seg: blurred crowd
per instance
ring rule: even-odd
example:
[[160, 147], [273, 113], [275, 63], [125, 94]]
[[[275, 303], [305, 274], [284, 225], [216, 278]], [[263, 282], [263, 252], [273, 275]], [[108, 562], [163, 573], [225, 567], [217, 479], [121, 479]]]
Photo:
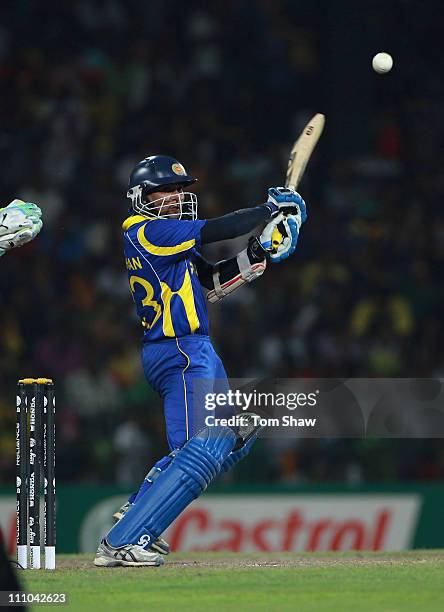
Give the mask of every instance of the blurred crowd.
[[[57, 2], [45, 17], [36, 2], [10, 3], [9, 18], [0, 28], [1, 202], [18, 197], [41, 205], [45, 227], [36, 241], [1, 260], [0, 449], [0, 483], [10, 482], [14, 473], [14, 392], [19, 376], [52, 376], [56, 383], [58, 406], [58, 476], [65, 481], [133, 483], [143, 476], [149, 463], [166, 451], [160, 400], [143, 379], [139, 356], [141, 333], [128, 288], [122, 253], [121, 224], [127, 213], [126, 184], [130, 169], [146, 155], [161, 153], [175, 156], [197, 177], [201, 219], [264, 202], [267, 187], [281, 184], [291, 143], [312, 112], [325, 111], [328, 125], [301, 188], [310, 214], [292, 260], [268, 270], [263, 278], [210, 309], [212, 336], [231, 377], [444, 377], [443, 266], [444, 254], [444, 128], [441, 120], [444, 84], [435, 67], [427, 27], [437, 27], [433, 11], [415, 21], [408, 35], [415, 49], [416, 67], [395, 57], [395, 73], [380, 78], [372, 74], [372, 93], [358, 122], [337, 141], [334, 126], [338, 111], [329, 89], [334, 75], [326, 75], [325, 54], [335, 55], [328, 42], [329, 12], [319, 11], [319, 3], [259, 0], [252, 6], [247, 0], [180, 3], [172, 0], [139, 3], [132, 0], [82, 0]], [[294, 441], [281, 444], [264, 440], [230, 478], [242, 481], [296, 482], [436, 479], [444, 477], [444, 445], [440, 440]], [[246, 238], [214, 246], [205, 255], [216, 260], [233, 254], [245, 244]], [[416, 2], [398, 2], [405, 12], [419, 10]], [[253, 463], [260, 454], [264, 468], [259, 474]], [[375, 28], [390, 27], [390, 17], [385, 25], [374, 17]]]

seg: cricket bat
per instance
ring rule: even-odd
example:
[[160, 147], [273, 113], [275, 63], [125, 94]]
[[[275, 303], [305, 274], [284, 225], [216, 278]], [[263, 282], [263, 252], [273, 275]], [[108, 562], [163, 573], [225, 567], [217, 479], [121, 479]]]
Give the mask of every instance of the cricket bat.
[[291, 151], [288, 163], [285, 186], [294, 189], [296, 189], [304, 173], [307, 164], [322, 133], [325, 122], [325, 115], [318, 113], [311, 118], [294, 144]]
[[[316, 113], [306, 125], [291, 149], [286, 176], [285, 187], [296, 189], [304, 173], [307, 164], [322, 133], [325, 122], [325, 116], [320, 113]], [[272, 244], [276, 249], [281, 242], [282, 236], [277, 227], [273, 230]]]

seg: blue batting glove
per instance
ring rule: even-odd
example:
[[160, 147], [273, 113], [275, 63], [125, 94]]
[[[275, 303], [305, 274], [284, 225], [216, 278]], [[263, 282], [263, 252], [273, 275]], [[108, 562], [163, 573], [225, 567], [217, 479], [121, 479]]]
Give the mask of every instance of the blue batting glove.
[[270, 208], [272, 218], [276, 216], [280, 213], [287, 215], [291, 214], [295, 217], [299, 226], [306, 221], [307, 217], [306, 205], [303, 199], [299, 193], [292, 189], [283, 187], [274, 187], [269, 189], [268, 190], [268, 199], [266, 205]]
[[259, 238], [260, 243], [266, 252], [271, 263], [278, 263], [288, 258], [295, 251], [299, 234], [299, 226], [295, 216], [293, 215], [284, 216], [281, 212], [279, 215], [270, 221], [264, 229]]

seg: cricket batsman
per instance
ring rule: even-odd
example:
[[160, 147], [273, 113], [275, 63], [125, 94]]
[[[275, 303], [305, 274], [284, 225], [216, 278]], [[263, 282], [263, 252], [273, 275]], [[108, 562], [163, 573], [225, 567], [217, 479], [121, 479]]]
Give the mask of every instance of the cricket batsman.
[[[268, 263], [279, 263], [295, 251], [301, 225], [307, 218], [304, 200], [295, 190], [279, 187], [269, 189], [267, 203], [207, 220], [199, 220], [197, 196], [186, 189], [196, 181], [175, 158], [156, 154], [139, 162], [130, 175], [127, 197], [131, 200], [130, 215], [123, 223], [124, 251], [130, 289], [143, 329], [142, 362], [146, 380], [162, 397], [170, 455], [160, 459], [148, 473], [139, 489], [115, 515], [116, 523], [100, 543], [94, 563], [102, 567], [127, 566], [159, 566], [170, 549], [161, 535], [175, 519], [216, 477], [230, 469], [248, 453], [257, 436], [259, 428], [248, 422], [248, 413], [243, 413], [248, 425], [235, 429], [221, 425], [205, 426], [193, 383], [203, 380], [207, 392], [222, 392], [229, 389], [224, 367], [209, 338], [208, 315], [203, 287], [208, 290], [207, 300], [215, 302], [262, 275]], [[205, 260], [200, 253], [201, 246], [249, 234], [258, 226], [264, 227], [259, 236], [250, 237], [247, 247], [234, 257], [214, 264]]]
[[18, 199], [14, 199], [8, 206], [0, 209], [0, 256], [4, 255], [6, 251], [20, 246], [34, 239], [40, 231], [42, 227], [42, 213], [39, 207], [32, 203], [28, 203]]

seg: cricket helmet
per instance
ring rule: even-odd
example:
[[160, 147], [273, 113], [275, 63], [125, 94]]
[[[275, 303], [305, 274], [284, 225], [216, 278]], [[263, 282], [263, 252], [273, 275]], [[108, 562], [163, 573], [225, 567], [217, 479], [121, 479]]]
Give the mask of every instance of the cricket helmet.
[[189, 192], [181, 192], [180, 212], [172, 214], [165, 213], [165, 208], [172, 203], [167, 201], [175, 196], [167, 196], [150, 202], [147, 196], [157, 191], [162, 191], [167, 187], [175, 185], [182, 188], [192, 184], [198, 180], [187, 173], [183, 165], [173, 157], [162, 155], [154, 155], [144, 159], [137, 164], [130, 175], [127, 196], [131, 201], [133, 211], [148, 217], [163, 218], [180, 218], [197, 219], [197, 196]]

